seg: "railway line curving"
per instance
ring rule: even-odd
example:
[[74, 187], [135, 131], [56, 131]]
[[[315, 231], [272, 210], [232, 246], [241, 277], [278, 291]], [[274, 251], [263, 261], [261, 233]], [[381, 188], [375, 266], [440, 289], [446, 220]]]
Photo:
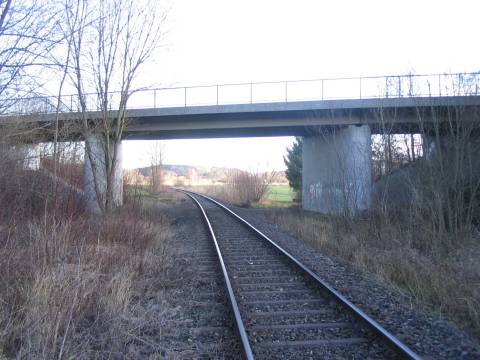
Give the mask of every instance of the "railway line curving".
[[381, 358], [422, 359], [418, 355], [328, 284], [301, 262], [248, 222], [224, 205], [208, 196], [181, 189], [175, 189], [189, 196], [200, 209], [217, 254], [245, 358], [249, 359], [272, 358], [294, 359], [299, 358]]

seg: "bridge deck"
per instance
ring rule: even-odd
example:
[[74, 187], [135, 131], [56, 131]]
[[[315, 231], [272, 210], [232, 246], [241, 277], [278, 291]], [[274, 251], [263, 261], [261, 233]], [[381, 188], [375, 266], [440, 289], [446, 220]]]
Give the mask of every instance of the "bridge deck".
[[[307, 135], [313, 127], [369, 124], [373, 132], [380, 131], [382, 121], [394, 122], [402, 131], [413, 131], [418, 122], [417, 109], [459, 107], [477, 109], [480, 105], [480, 73], [462, 74], [413, 75], [347, 78], [240, 84], [230, 84], [141, 90], [130, 95], [128, 112], [129, 125], [124, 134], [126, 138], [136, 139], [259, 136], [292, 135]], [[15, 102], [19, 113], [1, 116], [0, 121], [16, 120], [43, 124], [47, 127], [55, 121], [57, 97], [32, 97]], [[79, 113], [78, 95], [61, 95], [60, 122], [66, 123], [81, 119], [83, 115], [92, 120], [99, 119], [101, 114], [98, 110], [98, 96], [94, 94], [84, 94], [86, 108], [93, 111]], [[121, 96], [117, 91], [109, 94], [109, 105], [114, 109]], [[25, 109], [36, 109], [36, 114], [25, 115]], [[117, 114], [113, 111], [108, 114], [113, 119]], [[467, 118], [472, 118], [470, 113]]]

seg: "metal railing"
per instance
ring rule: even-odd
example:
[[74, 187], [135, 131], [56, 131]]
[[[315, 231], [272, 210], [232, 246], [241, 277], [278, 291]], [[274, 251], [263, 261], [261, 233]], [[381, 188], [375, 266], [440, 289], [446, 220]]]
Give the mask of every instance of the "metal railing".
[[[473, 73], [462, 73], [378, 76], [366, 77], [332, 78], [271, 82], [216, 84], [186, 87], [170, 87], [138, 90], [132, 93], [128, 102], [128, 109], [203, 106], [215, 106], [235, 104], [246, 104], [282, 102], [352, 99], [464, 96], [480, 96], [480, 72]], [[50, 113], [56, 111], [57, 98], [53, 96], [35, 96], [15, 101], [8, 113]], [[77, 112], [80, 108], [77, 95], [62, 95], [60, 112]], [[94, 93], [89, 93], [84, 95], [88, 111], [97, 111], [101, 109], [98, 103], [98, 96]], [[120, 92], [111, 92], [109, 96], [109, 108], [115, 109], [120, 99]]]

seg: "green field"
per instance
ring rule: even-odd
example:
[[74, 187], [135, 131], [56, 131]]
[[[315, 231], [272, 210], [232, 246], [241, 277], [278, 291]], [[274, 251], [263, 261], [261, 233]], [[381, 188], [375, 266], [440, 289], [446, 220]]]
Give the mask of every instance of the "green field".
[[285, 185], [269, 185], [268, 191], [266, 195], [258, 205], [258, 206], [263, 207], [288, 207], [294, 204], [294, 201], [296, 196], [296, 192], [289, 187], [291, 186]]

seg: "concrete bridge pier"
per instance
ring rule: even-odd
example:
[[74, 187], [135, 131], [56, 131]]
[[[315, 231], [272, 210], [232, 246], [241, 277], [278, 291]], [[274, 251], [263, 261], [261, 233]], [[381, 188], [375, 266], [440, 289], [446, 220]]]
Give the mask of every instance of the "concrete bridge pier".
[[[106, 147], [104, 137], [100, 134], [91, 134], [86, 139], [89, 143], [91, 150], [91, 155], [94, 166], [92, 166], [92, 162], [86, 150], [84, 157], [84, 188], [87, 204], [87, 208], [94, 213], [99, 213], [101, 212], [95, 189], [94, 170], [96, 175], [96, 181], [101, 203], [105, 204], [107, 188]], [[114, 165], [113, 174], [113, 200], [114, 206], [121, 206], [123, 203], [123, 183], [122, 146], [121, 142], [116, 144], [117, 157]], [[112, 158], [114, 144], [110, 144], [110, 149], [109, 154], [111, 160]]]
[[304, 138], [303, 147], [303, 162], [302, 197], [303, 209], [328, 214], [336, 214], [353, 216], [364, 210], [370, 209], [371, 204], [372, 186], [371, 163], [372, 152], [371, 145], [371, 131], [368, 125], [357, 126], [351, 125], [340, 128], [335, 128]]

